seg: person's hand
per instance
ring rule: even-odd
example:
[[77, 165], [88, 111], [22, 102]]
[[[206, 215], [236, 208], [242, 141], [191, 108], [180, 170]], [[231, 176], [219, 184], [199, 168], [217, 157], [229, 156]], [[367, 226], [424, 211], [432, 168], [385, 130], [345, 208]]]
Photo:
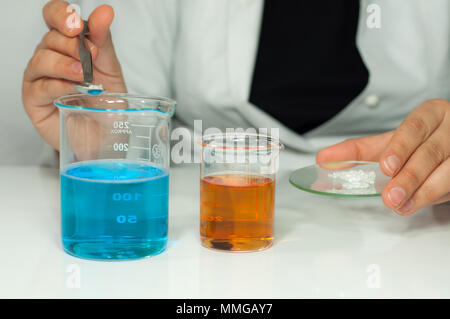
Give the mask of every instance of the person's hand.
[[[43, 139], [55, 149], [59, 149], [59, 119], [58, 110], [53, 104], [53, 100], [60, 96], [78, 92], [73, 86], [74, 82], [82, 83], [83, 79], [82, 68], [78, 51], [80, 39], [77, 37], [84, 27], [83, 22], [74, 10], [68, 7], [68, 3], [64, 1], [54, 0], [47, 3], [43, 9], [43, 15], [46, 23], [50, 30], [43, 38], [41, 43], [37, 47], [25, 70], [22, 88], [22, 98], [25, 109], [33, 124]], [[93, 69], [94, 83], [103, 85], [104, 89], [113, 92], [126, 92], [126, 88], [119, 62], [115, 53], [111, 35], [109, 29], [114, 17], [114, 10], [109, 5], [102, 5], [95, 9], [90, 16], [88, 21], [90, 33], [86, 41], [86, 45], [91, 51], [93, 59]]]
[[415, 109], [401, 124], [396, 130], [378, 135], [347, 140], [341, 143], [323, 149], [316, 155], [316, 161], [320, 163], [329, 161], [344, 160], [378, 161], [383, 172], [387, 175], [392, 177], [383, 190], [382, 199], [386, 206], [401, 215], [408, 215], [428, 205], [442, 203], [450, 200], [450, 102], [442, 99], [433, 99], [425, 102]]

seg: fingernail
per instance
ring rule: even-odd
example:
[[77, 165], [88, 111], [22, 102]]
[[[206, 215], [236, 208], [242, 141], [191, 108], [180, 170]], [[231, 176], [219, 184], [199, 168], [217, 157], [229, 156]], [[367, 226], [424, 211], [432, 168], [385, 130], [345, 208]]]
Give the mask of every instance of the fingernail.
[[391, 189], [388, 194], [388, 198], [390, 201], [394, 206], [398, 206], [404, 198], [406, 194], [406, 193], [403, 188], [399, 187], [395, 187]]
[[81, 27], [81, 18], [77, 11], [70, 5], [69, 5], [67, 9], [70, 10], [71, 10], [72, 13], [66, 18], [66, 25], [69, 29], [70, 33], [71, 32], [75, 29], [77, 29]]
[[384, 165], [390, 174], [394, 174], [396, 172], [400, 165], [400, 161], [397, 156], [393, 155], [389, 155], [384, 162]]
[[82, 67], [81, 63], [77, 61], [78, 62], [74, 62], [72, 65], [72, 69], [74, 73], [82, 73]]
[[414, 203], [412, 199], [408, 199], [410, 200], [407, 200], [399, 210], [400, 213], [405, 213], [412, 209], [414, 205]]

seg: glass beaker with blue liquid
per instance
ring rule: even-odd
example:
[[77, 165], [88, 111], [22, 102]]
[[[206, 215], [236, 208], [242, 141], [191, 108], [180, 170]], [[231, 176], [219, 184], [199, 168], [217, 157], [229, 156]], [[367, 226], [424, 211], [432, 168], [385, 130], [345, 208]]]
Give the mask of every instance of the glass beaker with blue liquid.
[[78, 257], [103, 260], [134, 259], [158, 254], [165, 250], [168, 233], [168, 204], [170, 153], [170, 120], [175, 110], [175, 101], [165, 98], [109, 93], [96, 96], [81, 94], [68, 95], [54, 101], [60, 112], [60, 167], [61, 189], [62, 242], [65, 252]]

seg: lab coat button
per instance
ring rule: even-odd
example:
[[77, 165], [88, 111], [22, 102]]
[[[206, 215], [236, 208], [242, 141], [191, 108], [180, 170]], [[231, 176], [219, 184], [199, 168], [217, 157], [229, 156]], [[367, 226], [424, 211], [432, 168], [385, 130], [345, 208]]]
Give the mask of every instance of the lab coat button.
[[379, 103], [379, 97], [377, 95], [371, 94], [365, 98], [365, 102], [368, 107], [371, 108], [375, 108]]

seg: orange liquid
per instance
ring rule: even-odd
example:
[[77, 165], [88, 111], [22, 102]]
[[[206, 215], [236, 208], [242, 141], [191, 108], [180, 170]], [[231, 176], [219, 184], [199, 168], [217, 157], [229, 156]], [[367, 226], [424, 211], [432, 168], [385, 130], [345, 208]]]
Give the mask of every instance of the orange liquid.
[[201, 179], [200, 233], [202, 244], [206, 247], [224, 250], [237, 251], [247, 251], [264, 249], [272, 245], [273, 235], [274, 202], [275, 184], [274, 179], [253, 175], [241, 175], [225, 174], [227, 175], [207, 176]]

